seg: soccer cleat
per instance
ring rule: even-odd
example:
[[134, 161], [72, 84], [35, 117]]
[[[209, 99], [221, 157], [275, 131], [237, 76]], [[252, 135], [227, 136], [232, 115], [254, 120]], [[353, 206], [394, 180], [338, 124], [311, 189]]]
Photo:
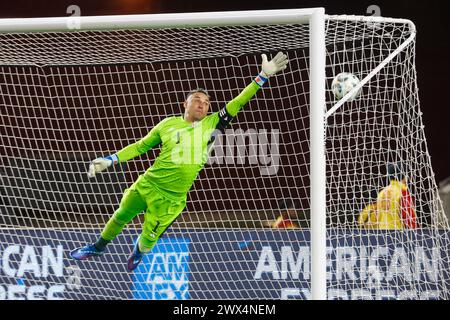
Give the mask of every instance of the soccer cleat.
[[86, 260], [92, 257], [96, 256], [100, 256], [106, 251], [97, 249], [94, 244], [88, 244], [88, 245], [78, 248], [70, 252], [70, 255], [73, 259], [78, 260]]
[[129, 256], [127, 265], [128, 271], [132, 271], [136, 269], [142, 260], [145, 253], [140, 252], [139, 249], [139, 237], [135, 242], [133, 250], [130, 256]]

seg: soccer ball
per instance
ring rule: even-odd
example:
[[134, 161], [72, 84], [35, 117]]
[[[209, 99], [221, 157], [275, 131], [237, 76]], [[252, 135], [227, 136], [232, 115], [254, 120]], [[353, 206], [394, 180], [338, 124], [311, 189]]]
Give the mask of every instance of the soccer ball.
[[[334, 79], [332, 83], [332, 91], [337, 100], [340, 100], [356, 86], [358, 85], [360, 81], [355, 75], [351, 73], [344, 72], [337, 75]], [[359, 94], [361, 90], [357, 90], [349, 99], [349, 101], [354, 100]]]

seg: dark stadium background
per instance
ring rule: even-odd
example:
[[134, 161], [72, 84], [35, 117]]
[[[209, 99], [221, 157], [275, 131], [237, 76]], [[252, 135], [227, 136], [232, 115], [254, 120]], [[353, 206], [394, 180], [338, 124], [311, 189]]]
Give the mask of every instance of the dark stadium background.
[[426, 127], [425, 132], [435, 174], [438, 183], [450, 176], [450, 108], [449, 104], [450, 44], [448, 33], [450, 29], [450, 20], [448, 16], [450, 5], [448, 1], [442, 1], [430, 0], [426, 1], [358, 0], [335, 1], [303, 0], [289, 1], [285, 0], [273, 1], [262, 0], [258, 1], [210, 1], [130, 0], [52, 0], [17, 0], [13, 1], [1, 1], [0, 6], [0, 17], [36, 17], [67, 16], [66, 10], [69, 5], [78, 5], [81, 9], [81, 15], [133, 14], [212, 11], [247, 10], [301, 8], [323, 6], [329, 14], [341, 14], [372, 15], [366, 11], [369, 6], [376, 5], [380, 7], [382, 16], [411, 19], [416, 25], [418, 30], [417, 43], [417, 66], [421, 107], [424, 113], [423, 118]]
[[[78, 5], [81, 9], [81, 15], [105, 15], [213, 11], [275, 9], [302, 8], [324, 6], [328, 14], [341, 14], [370, 15], [366, 9], [371, 5], [377, 5], [381, 8], [381, 16], [411, 19], [416, 25], [418, 30], [417, 41], [417, 64], [419, 92], [425, 125], [425, 133], [437, 184], [450, 176], [450, 85], [449, 81], [450, 69], [450, 43], [448, 34], [450, 30], [450, 20], [448, 16], [450, 7], [450, 1], [423, 0], [419, 1], [405, 0], [401, 1], [393, 0], [285, 0], [249, 0], [245, 1], [225, 0], [205, 0], [201, 1], [189, 0], [180, 1], [164, 0], [2, 0], [0, 4], [0, 18], [67, 16], [66, 10], [69, 5]], [[4, 217], [0, 217], [0, 225], [4, 224], [17, 226], [26, 225], [26, 221], [9, 221]], [[45, 227], [50, 227], [50, 221], [57, 221], [59, 217], [45, 216]], [[409, 308], [402, 308], [402, 316], [410, 316], [405, 310], [410, 311], [414, 309]], [[103, 211], [113, 212], [109, 206]], [[76, 227], [81, 226], [81, 221], [77, 221]], [[286, 306], [277, 310], [282, 309], [291, 310]], [[68, 222], [69, 227], [74, 225]]]
[[[369, 6], [376, 5], [381, 9], [381, 16], [411, 19], [416, 24], [418, 31], [416, 55], [420, 97], [426, 137], [437, 184], [450, 176], [450, 143], [448, 139], [450, 131], [448, 127], [450, 111], [447, 105], [447, 82], [449, 71], [450, 42], [447, 40], [450, 23], [447, 19], [447, 4], [440, 1], [417, 2], [405, 1], [316, 1], [276, 1], [243, 2], [231, 1], [221, 3], [210, 1], [171, 1], [115, 0], [104, 1], [72, 0], [50, 1], [40, 0], [30, 1], [19, 0], [12, 2], [0, 2], [0, 18], [68, 16], [67, 8], [72, 5], [80, 6], [82, 16], [99, 15], [161, 13], [214, 11], [274, 9], [302, 8], [324, 6], [328, 14], [373, 15], [367, 12]], [[14, 213], [1, 217], [0, 224], [13, 225], [28, 225], [36, 220], [25, 217], [39, 217], [43, 216], [45, 223], [71, 220], [82, 223], [80, 219], [88, 219], [84, 222], [98, 224], [97, 215], [85, 214], [93, 211], [102, 213], [101, 218], [106, 219], [114, 209], [115, 195], [122, 192], [121, 183], [113, 183], [114, 192], [104, 192], [104, 185], [92, 186], [77, 175], [71, 174], [72, 170], [66, 170], [67, 176], [61, 176], [61, 181], [51, 184], [31, 185], [26, 176], [34, 170], [43, 170], [30, 163], [13, 163], [10, 167], [29, 168], [20, 172], [9, 172], [10, 176], [21, 177], [11, 180], [15, 184], [5, 187], [6, 198], [10, 200], [9, 207], [14, 207]], [[210, 223], [217, 227], [217, 221], [228, 224], [240, 221], [258, 221], [244, 214], [248, 208], [254, 215], [255, 203], [246, 197], [244, 193], [247, 189], [254, 190], [254, 181], [250, 179], [241, 182], [226, 182], [226, 188], [229, 199], [248, 199], [242, 203], [236, 204], [217, 201], [211, 204], [206, 204], [199, 200], [196, 193], [191, 193], [187, 209], [191, 212], [214, 212], [213, 217], [204, 218], [204, 214], [192, 214], [187, 216], [192, 223]], [[302, 181], [303, 188], [288, 188], [295, 182], [285, 181], [286, 185], [277, 185], [278, 181], [275, 176], [270, 182], [271, 187], [265, 186], [257, 192], [267, 192], [254, 198], [263, 201], [265, 207], [273, 208], [277, 207], [276, 201], [287, 194], [296, 199], [308, 199], [308, 181]], [[73, 181], [93, 189], [93, 194], [108, 194], [111, 198], [96, 196], [88, 201], [78, 198], [85, 194], [59, 191], [70, 187], [63, 187], [62, 181]], [[200, 190], [204, 190], [201, 197], [209, 197], [211, 191], [220, 189], [213, 180], [208, 182], [198, 179], [196, 186]], [[35, 199], [24, 199], [15, 192], [24, 188], [50, 191]], [[143, 172], [147, 167], [134, 161], [126, 170], [128, 182], [134, 181], [138, 176], [131, 176], [131, 172]], [[364, 198], [369, 190], [347, 190], [345, 199], [357, 198], [364, 202]], [[296, 166], [284, 166], [283, 177], [304, 177], [307, 172], [295, 172]], [[235, 216], [223, 219], [219, 216], [224, 212], [235, 212], [235, 206], [239, 207], [242, 217]], [[230, 172], [231, 176], [240, 176], [242, 168], [234, 168]], [[102, 175], [104, 179], [117, 179], [118, 175]], [[55, 203], [64, 208], [55, 211], [51, 206]], [[175, 100], [180, 102], [183, 96], [181, 91], [176, 90], [179, 95]], [[428, 217], [429, 209], [423, 208], [423, 218]], [[16, 148], [12, 148], [4, 154], [6, 160], [9, 153]], [[14, 136], [19, 138], [23, 135], [15, 131]], [[43, 172], [50, 172], [55, 169], [48, 167]], [[308, 203], [303, 203], [300, 208], [308, 208]], [[49, 150], [60, 150], [57, 146]], [[9, 111], [4, 111], [5, 119]], [[44, 199], [51, 195], [50, 201]], [[306, 222], [309, 218], [300, 218]], [[111, 151], [118, 147], [110, 147]], [[227, 100], [230, 96], [221, 98]], [[291, 152], [285, 152], [286, 157]], [[85, 166], [81, 161], [79, 166]], [[86, 172], [84, 167], [80, 171]], [[30, 210], [21, 208], [35, 208]], [[63, 219], [58, 215], [65, 215]], [[218, 219], [214, 214], [219, 214]]]

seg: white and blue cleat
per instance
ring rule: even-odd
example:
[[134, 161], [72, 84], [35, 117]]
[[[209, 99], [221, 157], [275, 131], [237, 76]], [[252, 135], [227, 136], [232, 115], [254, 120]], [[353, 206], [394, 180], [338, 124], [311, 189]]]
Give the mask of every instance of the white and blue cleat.
[[100, 250], [93, 244], [88, 244], [88, 245], [78, 248], [70, 252], [69, 256], [76, 260], [86, 260], [92, 257], [99, 256], [100, 256], [106, 251], [104, 250]]

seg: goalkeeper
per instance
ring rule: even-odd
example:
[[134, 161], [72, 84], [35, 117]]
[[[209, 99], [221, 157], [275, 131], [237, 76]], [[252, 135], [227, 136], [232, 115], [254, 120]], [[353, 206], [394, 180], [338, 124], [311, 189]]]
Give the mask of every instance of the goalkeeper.
[[92, 178], [98, 173], [113, 165], [125, 162], [141, 155], [160, 144], [162, 145], [160, 153], [151, 167], [137, 179], [135, 183], [125, 191], [119, 207], [107, 223], [96, 242], [76, 249], [69, 253], [72, 258], [78, 260], [84, 260], [104, 253], [108, 244], [120, 233], [126, 224], [139, 214], [144, 211], [144, 222], [141, 233], [128, 259], [128, 270], [133, 271], [141, 261], [145, 253], [150, 252], [165, 231], [185, 208], [187, 194], [198, 174], [207, 161], [208, 154], [218, 132], [223, 132], [240, 110], [257, 92], [269, 77], [286, 68], [288, 63], [287, 56], [280, 52], [269, 62], [265, 54], [262, 55], [262, 69], [258, 76], [235, 98], [219, 111], [207, 116], [210, 105], [209, 95], [202, 89], [197, 89], [189, 93], [183, 105], [185, 109], [184, 116], [168, 117], [155, 126], [145, 137], [110, 156], [93, 160], [89, 168], [88, 176]]

